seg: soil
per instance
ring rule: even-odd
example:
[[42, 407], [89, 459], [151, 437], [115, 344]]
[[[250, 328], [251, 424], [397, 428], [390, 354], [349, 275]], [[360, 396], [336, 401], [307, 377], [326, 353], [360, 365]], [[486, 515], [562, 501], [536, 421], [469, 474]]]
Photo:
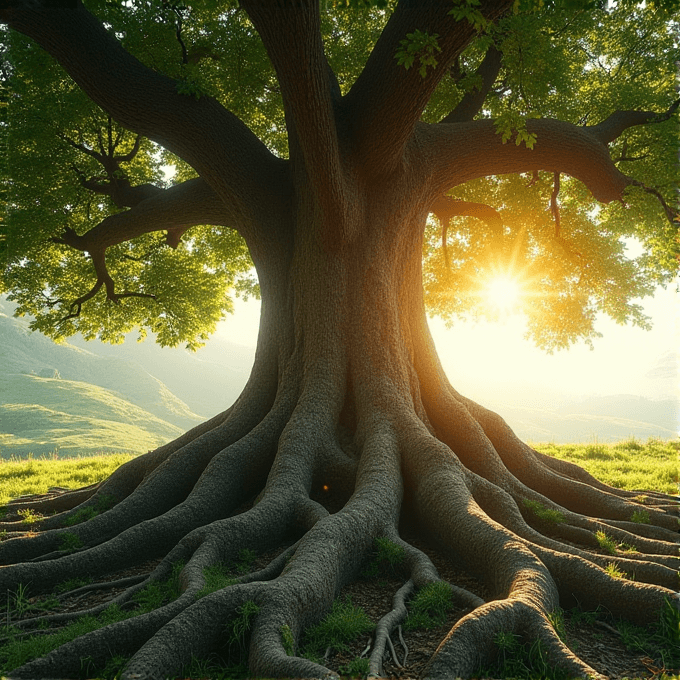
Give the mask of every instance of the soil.
[[[624, 645], [616, 628], [601, 615], [596, 620], [575, 616], [565, 611], [565, 642], [585, 661], [599, 672], [613, 680], [660, 679], [663, 672], [673, 677], [680, 669], [661, 668], [660, 662], [640, 652], [631, 650]], [[392, 636], [399, 664], [387, 652], [383, 662], [384, 678], [404, 680], [414, 680], [419, 677], [425, 665], [452, 626], [468, 612], [454, 608], [450, 610], [445, 624], [433, 629], [402, 630], [402, 637], [408, 651], [404, 665], [404, 649], [396, 630]], [[371, 620], [376, 622], [392, 608], [392, 598], [404, 581], [393, 574], [360, 580], [345, 587], [340, 594], [341, 598], [349, 597], [353, 605], [363, 608]], [[428, 554], [444, 580], [465, 588], [483, 598], [488, 597], [484, 587], [474, 578], [457, 570], [439, 553], [412, 536], [404, 536], [407, 540]], [[62, 599], [59, 609], [40, 613], [51, 613], [84, 610], [106, 601], [120, 593], [124, 588], [97, 590], [83, 595]], [[370, 636], [366, 635], [342, 651], [331, 650], [324, 665], [338, 672], [358, 656], [368, 657]], [[129, 576], [151, 572], [156, 563], [149, 562], [138, 567], [110, 574], [101, 581], [110, 581]], [[255, 570], [264, 567], [276, 554], [261, 555], [252, 566]], [[478, 680], [501, 680], [502, 676], [480, 674]]]

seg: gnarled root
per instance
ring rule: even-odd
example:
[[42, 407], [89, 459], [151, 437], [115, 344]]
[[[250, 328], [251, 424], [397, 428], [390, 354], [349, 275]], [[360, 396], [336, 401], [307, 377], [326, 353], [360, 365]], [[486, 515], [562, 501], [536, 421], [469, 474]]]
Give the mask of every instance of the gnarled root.
[[[403, 551], [402, 585], [396, 589], [391, 609], [376, 621], [369, 661], [371, 675], [379, 676], [385, 651], [393, 647], [392, 637], [409, 615], [409, 597], [441, 579], [429, 557], [399, 536], [400, 518], [418, 527], [452, 562], [483, 579], [493, 599], [487, 602], [457, 584], [451, 584], [453, 598], [462, 613], [425, 669], [425, 677], [467, 677], [493, 659], [499, 634], [540, 641], [551, 663], [574, 677], [602, 677], [567, 648], [550, 625], [550, 614], [561, 604], [601, 607], [641, 624], [654, 620], [677, 589], [678, 544], [676, 507], [672, 498], [657, 493], [649, 507], [651, 525], [630, 523], [631, 496], [595, 482], [570, 465], [556, 464], [520, 443], [500, 419], [441, 385], [408, 407], [402, 400], [390, 411], [380, 390], [355, 389], [351, 399], [341, 386], [297, 379], [295, 356], [285, 368], [276, 396], [264, 390], [249, 409], [245, 401], [172, 445], [137, 459], [108, 481], [80, 493], [49, 494], [43, 507], [71, 507], [74, 497], [84, 502], [42, 522], [36, 537], [5, 540], [0, 546], [0, 558], [13, 566], [0, 569], [0, 593], [12, 593], [20, 583], [35, 594], [77, 575], [98, 576], [160, 558], [152, 572], [107, 584], [124, 590], [106, 603], [76, 614], [53, 614], [15, 622], [22, 632], [39, 625], [59, 626], [79, 615], [100, 615], [115, 603], [129, 616], [76, 639], [10, 672], [16, 678], [79, 676], [84, 655], [96, 671], [113, 655], [131, 657], [122, 675], [127, 680], [172, 677], [195, 656], [203, 658], [226, 644], [224, 623], [237, 621], [250, 606], [249, 666], [253, 676], [337, 677], [328, 666], [297, 655], [306, 628], [320, 620], [344, 586], [357, 578], [378, 537], [388, 539]], [[209, 570], [234, 561], [244, 549], [273, 556], [268, 563], [207, 592]], [[179, 596], [157, 608], [134, 616], [139, 591], [168, 577], [181, 561]], [[113, 507], [82, 523], [64, 527], [64, 520], [92, 505], [105, 489], [120, 489]], [[628, 548], [606, 555], [597, 541], [599, 531]], [[81, 545], [69, 553], [62, 544], [66, 535], [74, 535]], [[100, 582], [69, 593], [70, 597], [106, 587]], [[42, 501], [32, 497], [12, 506], [37, 507]], [[610, 564], [635, 581], [607, 573]]]

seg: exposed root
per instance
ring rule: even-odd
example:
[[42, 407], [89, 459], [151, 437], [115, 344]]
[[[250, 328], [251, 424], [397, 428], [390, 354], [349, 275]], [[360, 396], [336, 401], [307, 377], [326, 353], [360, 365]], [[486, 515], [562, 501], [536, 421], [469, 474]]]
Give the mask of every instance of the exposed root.
[[[21, 583], [37, 593], [79, 574], [98, 576], [160, 557], [160, 563], [147, 575], [90, 584], [60, 595], [71, 600], [105, 588], [124, 588], [108, 602], [76, 613], [52, 614], [12, 622], [16, 629], [53, 628], [85, 615], [101, 615], [114, 603], [129, 617], [81, 637], [13, 671], [12, 678], [73, 677], [81, 673], [80, 658], [87, 656], [94, 672], [113, 654], [132, 656], [122, 675], [125, 680], [156, 679], [179, 673], [192, 656], [205, 657], [225, 645], [224, 623], [237, 620], [246, 605], [251, 606], [249, 664], [253, 676], [338, 677], [327, 665], [291, 654], [281, 630], [287, 629], [297, 648], [305, 629], [320, 619], [343, 587], [357, 577], [377, 538], [387, 538], [402, 549], [407, 580], [394, 595], [392, 606], [377, 622], [369, 659], [370, 675], [380, 677], [387, 652], [396, 666], [405, 665], [408, 649], [401, 634], [411, 594], [442, 579], [428, 556], [398, 535], [399, 518], [407, 515], [456, 564], [484, 579], [493, 599], [488, 602], [458, 585], [450, 584], [454, 605], [468, 612], [454, 625], [425, 670], [425, 678], [466, 677], [492, 661], [497, 635], [511, 633], [525, 640], [539, 640], [551, 663], [574, 677], [601, 677], [560, 642], [548, 618], [554, 609], [579, 602], [601, 607], [639, 623], [651, 622], [677, 589], [678, 543], [676, 505], [663, 494], [648, 496], [649, 525], [629, 521], [640, 499], [594, 482], [571, 465], [555, 464], [518, 441], [502, 420], [447, 389], [422, 394], [422, 402], [385, 410], [379, 389], [356, 390], [350, 408], [343, 410], [344, 391], [324, 384], [312, 390], [294, 378], [297, 364], [294, 358], [282, 370], [289, 378], [261, 418], [244, 418], [245, 407], [226, 412], [181, 445], [145, 456], [114, 484], [131, 486], [113, 507], [80, 524], [65, 528], [62, 521], [103, 498], [102, 483], [83, 492], [81, 505], [43, 521], [35, 538], [7, 540], [0, 547], [0, 557], [16, 564], [0, 571], [0, 592], [11, 592]], [[235, 577], [212, 593], [206, 591], [207, 569], [234, 562], [243, 549], [277, 555], [266, 564]], [[155, 610], [135, 615], [138, 592], [167, 578], [181, 560], [180, 596]], [[83, 544], [68, 554], [59, 543], [70, 533]], [[602, 548], [599, 533], [616, 543], [613, 555]], [[400, 660], [392, 638], [397, 633], [405, 654]], [[42, 501], [26, 497], [11, 506], [17, 508]], [[635, 581], [607, 573], [611, 565]], [[54, 492], [45, 502], [57, 502]]]
[[369, 658], [369, 676], [379, 677], [383, 674], [382, 663], [386, 644], [389, 644], [396, 666], [401, 667], [396, 657], [390, 636], [394, 630], [407, 617], [406, 600], [416, 588], [413, 582], [410, 578], [397, 592], [394, 597], [391, 611], [380, 619], [376, 625], [373, 649]]

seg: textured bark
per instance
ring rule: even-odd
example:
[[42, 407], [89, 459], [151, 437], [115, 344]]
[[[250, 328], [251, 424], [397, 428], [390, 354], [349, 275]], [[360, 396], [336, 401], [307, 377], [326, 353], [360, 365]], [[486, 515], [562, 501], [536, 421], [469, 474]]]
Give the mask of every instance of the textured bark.
[[[176, 230], [205, 219], [234, 226], [245, 236], [258, 272], [262, 295], [262, 316], [254, 369], [242, 395], [231, 408], [169, 444], [129, 462], [96, 488], [11, 503], [10, 512], [29, 507], [60, 512], [34, 525], [38, 536], [12, 538], [0, 544], [0, 593], [12, 592], [21, 583], [43, 592], [79, 573], [97, 576], [157, 557], [163, 561], [143, 582], [131, 584], [116, 600], [124, 604], [144, 585], [166, 577], [175, 561], [184, 560], [181, 597], [153, 612], [106, 627], [12, 671], [12, 678], [69, 677], [79, 674], [84, 653], [98, 663], [115, 654], [133, 655], [122, 676], [127, 679], [172, 677], [193, 655], [206, 656], [219, 644], [223, 624], [248, 600], [260, 606], [250, 637], [249, 665], [254, 676], [323, 677], [333, 674], [324, 666], [285, 652], [281, 631], [286, 624], [296, 639], [328, 610], [341, 588], [357, 577], [377, 538], [387, 537], [405, 549], [408, 582], [417, 590], [439, 578], [429, 559], [399, 537], [400, 520], [413, 522], [449, 557], [486, 581], [494, 600], [486, 603], [459, 587], [453, 593], [470, 610], [445, 638], [426, 671], [428, 678], [468, 676], [493, 655], [495, 634], [509, 630], [543, 642], [553, 663], [575, 676], [597, 675], [561, 643], [547, 619], [560, 602], [605, 607], [640, 624], [654, 620], [677, 588], [678, 513], [673, 499], [658, 493], [648, 497], [649, 527], [628, 521], [638, 507], [630, 493], [607, 487], [572, 465], [547, 459], [518, 440], [501, 418], [457, 393], [444, 375], [428, 330], [422, 295], [421, 253], [425, 222], [446, 189], [484, 175], [540, 169], [573, 174], [603, 202], [617, 198], [630, 181], [615, 168], [598, 134], [557, 121], [533, 121], [527, 128], [539, 137], [535, 150], [501, 143], [491, 121], [449, 122], [431, 127], [417, 121], [436, 83], [473, 35], [469, 23], [451, 20], [448, 3], [400, 3], [357, 83], [343, 100], [337, 97], [319, 39], [317, 5], [275, 15], [280, 29], [261, 3], [244, 3], [267, 48], [281, 84], [290, 138], [290, 159], [275, 159], [236, 118], [211, 99], [181, 98], [171, 82], [129, 57], [82, 8], [66, 19], [61, 13], [2, 10], [0, 19], [35, 38], [63, 64], [83, 89], [123, 125], [157, 140], [194, 165], [202, 178], [153, 196], [84, 235], [96, 249], [159, 227], [157, 208]], [[393, 54], [406, 29], [435, 27], [442, 35], [442, 62], [425, 79], [397, 67]], [[265, 553], [293, 543], [263, 571], [199, 599], [207, 567], [235, 559], [243, 548]], [[593, 552], [599, 530], [638, 548], [637, 556], [603, 556]], [[404, 614], [407, 586], [380, 624], [375, 645], [383, 645]], [[523, 503], [532, 500], [563, 514], [559, 528], [544, 525]], [[114, 506], [86, 522], [67, 527], [65, 521], [105, 498]], [[75, 535], [84, 547], [68, 555], [60, 546], [66, 534]], [[615, 579], [603, 569], [610, 562], [637, 580]], [[490, 19], [508, 7], [510, 1], [485, 4]], [[18, 516], [10, 514], [0, 528], [21, 533]]]

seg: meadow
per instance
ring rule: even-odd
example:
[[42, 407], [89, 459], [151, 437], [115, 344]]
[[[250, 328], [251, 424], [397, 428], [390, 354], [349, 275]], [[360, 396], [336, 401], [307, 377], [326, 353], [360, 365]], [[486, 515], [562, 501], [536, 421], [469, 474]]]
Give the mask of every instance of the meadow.
[[[679, 493], [680, 451], [680, 440], [664, 440], [652, 438], [645, 442], [632, 438], [615, 444], [531, 444], [536, 450], [554, 457], [571, 461], [581, 466], [598, 479], [617, 488], [633, 490], [654, 490], [675, 495]], [[76, 488], [97, 482], [107, 477], [119, 466], [135, 456], [127, 454], [99, 455], [75, 458], [62, 458], [55, 456], [30, 457], [26, 459], [0, 459], [0, 507], [16, 496], [45, 493], [52, 487]]]

